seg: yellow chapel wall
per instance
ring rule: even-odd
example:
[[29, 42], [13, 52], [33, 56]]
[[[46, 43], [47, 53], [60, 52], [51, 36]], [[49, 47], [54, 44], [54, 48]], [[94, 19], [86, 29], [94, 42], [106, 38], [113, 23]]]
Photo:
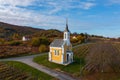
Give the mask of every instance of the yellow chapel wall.
[[[55, 62], [61, 63], [62, 59], [62, 48], [50, 48], [51, 50], [51, 60]], [[54, 50], [59, 50], [59, 55], [55, 55]]]

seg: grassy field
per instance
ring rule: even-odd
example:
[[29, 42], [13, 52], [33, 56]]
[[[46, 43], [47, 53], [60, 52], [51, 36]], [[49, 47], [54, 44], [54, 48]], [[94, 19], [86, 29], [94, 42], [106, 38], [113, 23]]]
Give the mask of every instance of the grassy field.
[[46, 54], [47, 55], [38, 56], [34, 58], [34, 62], [39, 63], [37, 64], [41, 64], [45, 66], [55, 70], [62, 71], [66, 72], [72, 75], [73, 76], [79, 77], [80, 75], [80, 70], [85, 64], [83, 59], [81, 58], [82, 59], [75, 57], [74, 58], [74, 62], [73, 63], [66, 66], [54, 63], [48, 61], [48, 55]]
[[49, 75], [39, 71], [40, 70], [34, 69], [34, 68], [27, 65], [23, 63], [15, 61], [4, 61], [4, 63], [5, 63], [18, 69], [18, 70], [22, 70], [22, 71], [27, 73], [30, 74], [30, 75], [35, 77], [36, 79], [37, 80], [58, 80], [53, 77]]

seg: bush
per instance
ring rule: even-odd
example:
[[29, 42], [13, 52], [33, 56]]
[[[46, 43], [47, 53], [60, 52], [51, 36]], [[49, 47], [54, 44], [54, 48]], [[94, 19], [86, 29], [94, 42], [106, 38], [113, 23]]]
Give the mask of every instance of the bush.
[[72, 44], [73, 43], [77, 43], [78, 41], [78, 39], [71, 39]]
[[34, 46], [47, 45], [49, 44], [49, 40], [46, 38], [33, 38], [31, 42], [31, 45]]
[[8, 44], [12, 46], [17, 46], [21, 44], [21, 42], [17, 41], [13, 41]]
[[41, 45], [39, 48], [39, 52], [46, 52], [47, 50], [47, 49], [46, 45]]
[[40, 42], [38, 38], [33, 38], [31, 42], [31, 45], [34, 46], [39, 46], [40, 44]]
[[5, 42], [5, 40], [0, 38], [0, 44], [4, 44]]

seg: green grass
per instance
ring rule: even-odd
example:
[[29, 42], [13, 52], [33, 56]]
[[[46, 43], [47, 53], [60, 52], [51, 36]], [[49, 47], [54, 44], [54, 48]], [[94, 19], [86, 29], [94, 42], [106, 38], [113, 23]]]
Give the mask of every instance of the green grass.
[[[66, 72], [74, 76], [79, 77], [80, 75], [80, 71], [81, 69], [84, 65], [85, 64], [84, 59], [79, 59], [81, 58], [74, 57], [74, 62], [73, 63], [66, 66], [54, 63], [48, 61], [48, 55], [46, 54], [47, 55], [38, 56], [34, 58], [34, 62], [35, 62], [44, 66], [48, 67], [52, 69]], [[80, 63], [81, 61], [81, 65]]]
[[31, 75], [35, 77], [35, 78], [39, 78], [36, 80], [58, 80], [53, 77], [38, 70], [30, 66], [20, 62], [14, 61], [5, 61], [3, 62], [18, 69], [24, 71], [22, 72], [26, 72]]

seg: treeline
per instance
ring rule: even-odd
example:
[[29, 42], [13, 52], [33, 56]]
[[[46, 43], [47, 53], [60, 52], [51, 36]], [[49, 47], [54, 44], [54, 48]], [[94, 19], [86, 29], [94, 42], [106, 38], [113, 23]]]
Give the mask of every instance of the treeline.
[[86, 33], [72, 33], [74, 34], [70, 34], [72, 35], [71, 38], [71, 42], [73, 45], [77, 45], [81, 43], [85, 43], [89, 41], [89, 35]]

